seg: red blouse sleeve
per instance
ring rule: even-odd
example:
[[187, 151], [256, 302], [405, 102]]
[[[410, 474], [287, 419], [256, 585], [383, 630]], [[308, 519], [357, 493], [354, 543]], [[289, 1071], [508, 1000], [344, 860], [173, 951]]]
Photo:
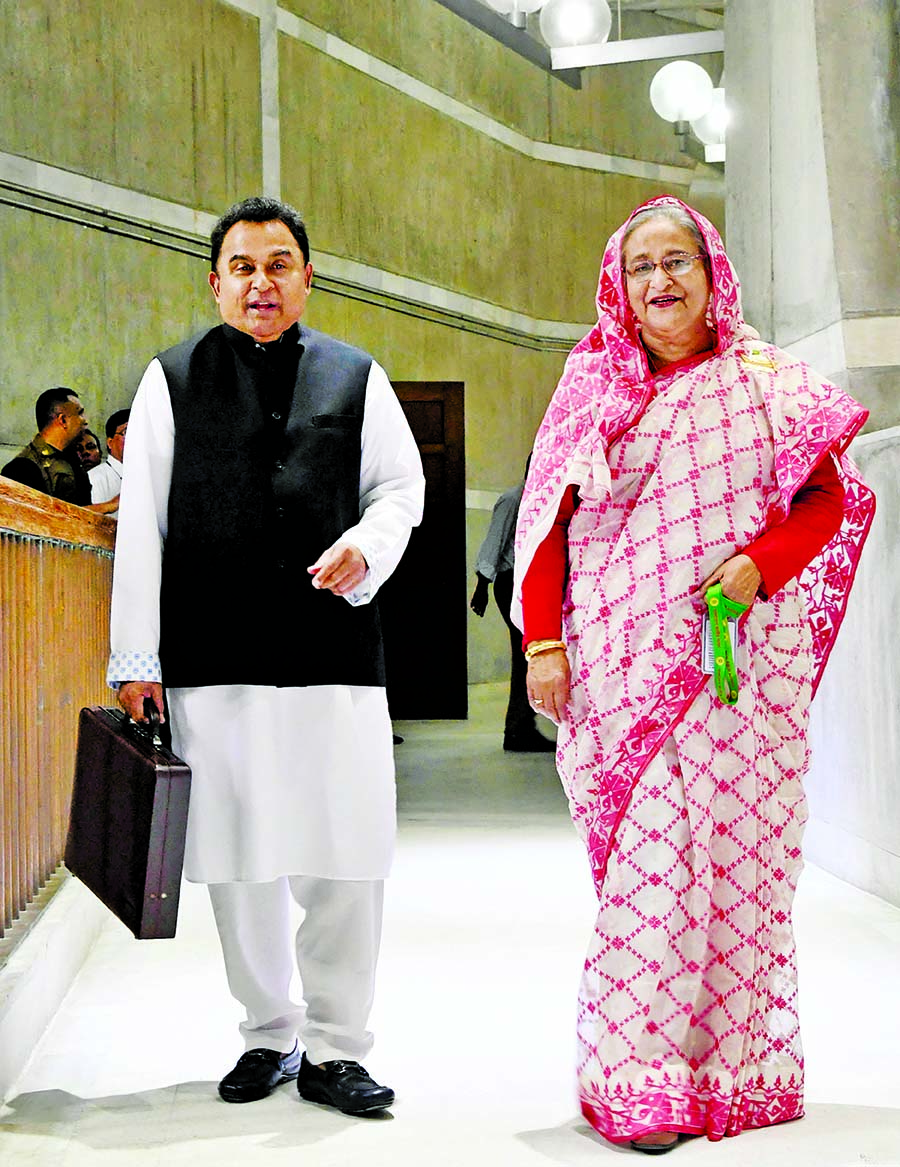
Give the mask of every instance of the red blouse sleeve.
[[763, 578], [760, 590], [764, 596], [772, 596], [800, 572], [823, 548], [839, 530], [843, 515], [844, 490], [832, 458], [828, 455], [812, 473], [793, 498], [789, 515], [782, 523], [772, 528], [743, 550], [757, 566]]
[[576, 488], [570, 485], [564, 494], [553, 526], [545, 539], [537, 549], [523, 582], [523, 608], [524, 626], [523, 647], [535, 640], [560, 638], [562, 625], [562, 605], [567, 573], [567, 533], [569, 524], [576, 508]]
[[[761, 591], [768, 596], [773, 595], [800, 572], [836, 534], [842, 522], [844, 491], [832, 459], [827, 456], [793, 497], [789, 517], [748, 546], [744, 552], [752, 558], [764, 578]], [[533, 640], [561, 638], [562, 605], [567, 573], [567, 529], [577, 505], [576, 489], [571, 485], [565, 492], [552, 528], [537, 550], [523, 582], [524, 647]]]

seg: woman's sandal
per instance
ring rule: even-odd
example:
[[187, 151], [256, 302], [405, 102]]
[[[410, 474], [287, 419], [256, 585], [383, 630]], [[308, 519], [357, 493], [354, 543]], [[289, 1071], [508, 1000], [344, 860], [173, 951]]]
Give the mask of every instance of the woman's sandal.
[[678, 1144], [679, 1138], [678, 1134], [673, 1132], [671, 1141], [660, 1143], [649, 1143], [638, 1140], [631, 1140], [630, 1145], [634, 1150], [648, 1154], [663, 1154], [669, 1152]]

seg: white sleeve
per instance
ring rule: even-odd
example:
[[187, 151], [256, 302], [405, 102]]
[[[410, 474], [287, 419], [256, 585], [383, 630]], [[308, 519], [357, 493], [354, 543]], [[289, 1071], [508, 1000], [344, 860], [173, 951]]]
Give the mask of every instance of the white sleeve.
[[161, 365], [155, 358], [146, 369], [131, 408], [118, 517], [113, 579], [110, 638], [111, 650], [107, 682], [114, 687], [128, 680], [160, 681], [159, 645], [162, 551], [167, 529], [167, 515], [174, 447], [174, 423], [168, 387]]
[[354, 605], [369, 602], [396, 567], [407, 545], [412, 528], [421, 522], [425, 482], [417, 446], [400, 404], [384, 370], [373, 360], [367, 385], [361, 441], [360, 492], [360, 522], [342, 534], [342, 539], [358, 547], [367, 561], [368, 571], [360, 586], [343, 598]]
[[120, 480], [114, 469], [107, 463], [102, 463], [88, 471], [88, 475], [91, 485], [91, 503], [103, 503], [113, 500], [120, 492]]

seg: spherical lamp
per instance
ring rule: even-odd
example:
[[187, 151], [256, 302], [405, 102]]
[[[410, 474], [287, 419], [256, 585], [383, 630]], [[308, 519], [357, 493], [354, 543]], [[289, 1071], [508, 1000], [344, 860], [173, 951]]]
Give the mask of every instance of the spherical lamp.
[[725, 88], [714, 88], [712, 96], [712, 102], [707, 112], [702, 117], [691, 120], [691, 126], [696, 136], [706, 145], [718, 145], [724, 143], [728, 116], [725, 101]]
[[666, 65], [657, 72], [650, 85], [650, 101], [659, 116], [670, 122], [686, 122], [703, 117], [712, 105], [713, 84], [709, 76], [702, 67], [693, 62], [681, 60]]
[[550, 48], [563, 48], [604, 43], [608, 38], [612, 22], [612, 15], [607, 0], [547, 0], [540, 13], [540, 29], [543, 39]]

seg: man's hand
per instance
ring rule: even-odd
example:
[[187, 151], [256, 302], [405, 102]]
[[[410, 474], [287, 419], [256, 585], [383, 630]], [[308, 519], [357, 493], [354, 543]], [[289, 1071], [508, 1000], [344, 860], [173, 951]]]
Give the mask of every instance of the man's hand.
[[118, 691], [118, 701], [121, 706], [135, 722], [146, 724], [148, 720], [144, 713], [144, 699], [148, 697], [152, 699], [159, 713], [161, 723], [165, 722], [163, 711], [163, 686], [157, 682], [131, 681], [122, 684]]
[[102, 503], [91, 503], [83, 509], [89, 509], [100, 514], [109, 514], [118, 510], [120, 496], [118, 494], [112, 499]]
[[342, 597], [360, 585], [365, 577], [368, 567], [364, 557], [359, 549], [351, 544], [338, 541], [322, 554], [316, 562], [307, 569], [312, 576], [312, 584], [314, 588], [328, 590]]
[[489, 582], [487, 578], [480, 573], [476, 573], [477, 579], [477, 584], [470, 601], [470, 608], [478, 617], [483, 617], [485, 613], [489, 597]]

